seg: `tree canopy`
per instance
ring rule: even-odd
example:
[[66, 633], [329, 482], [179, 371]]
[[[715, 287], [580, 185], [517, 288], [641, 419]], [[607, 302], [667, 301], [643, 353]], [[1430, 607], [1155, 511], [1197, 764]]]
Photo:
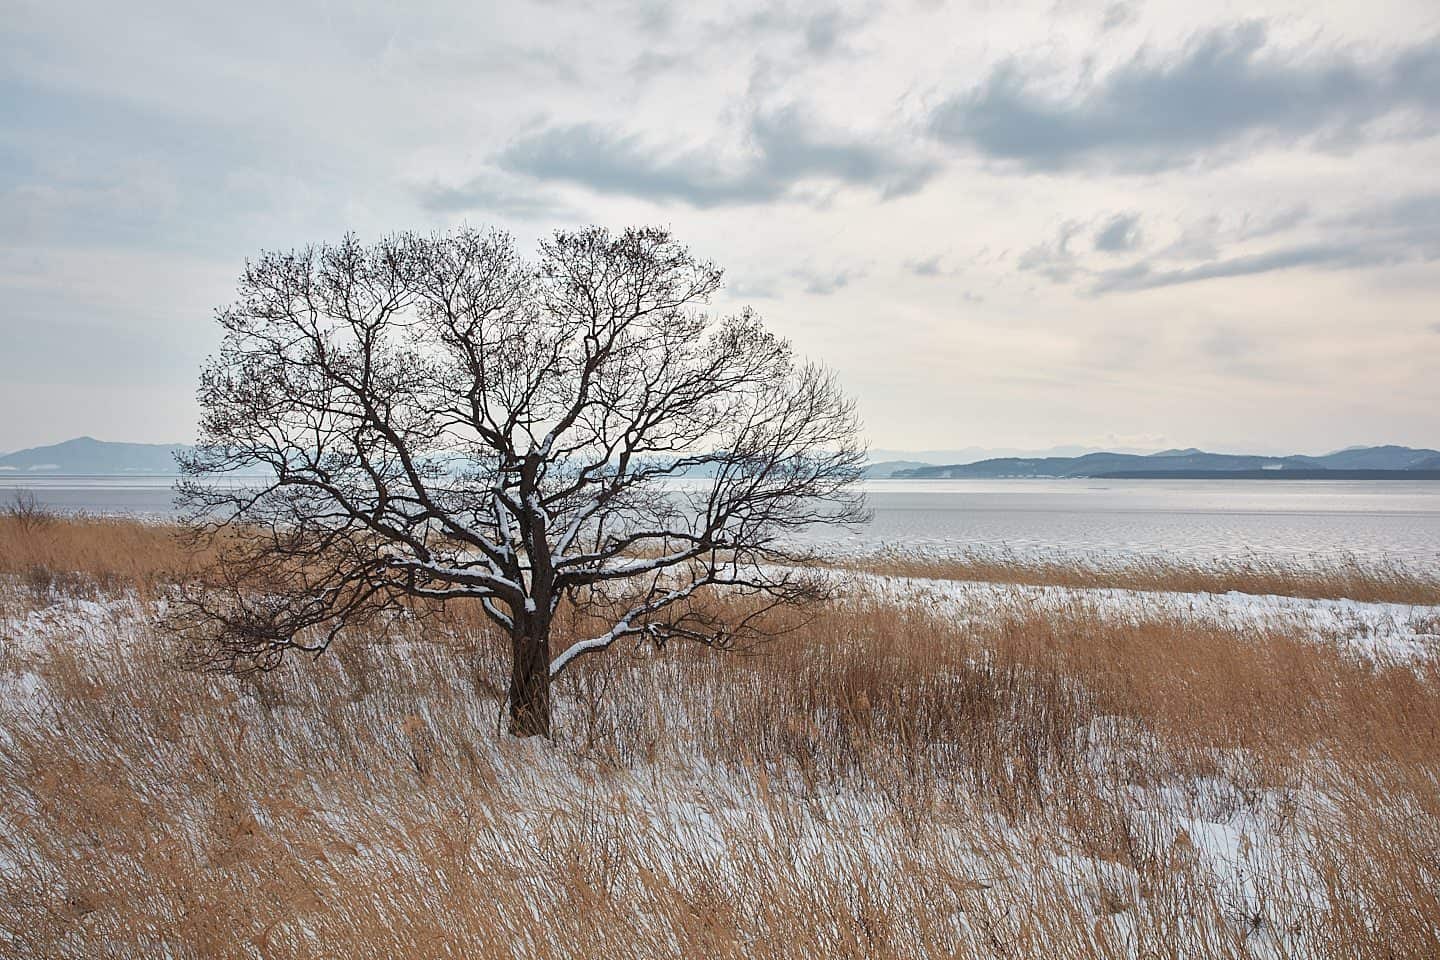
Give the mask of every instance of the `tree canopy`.
[[[217, 312], [224, 341], [200, 374], [200, 442], [182, 461], [181, 497], [198, 531], [225, 534], [215, 575], [187, 599], [188, 629], [205, 643], [211, 666], [242, 670], [273, 668], [287, 650], [318, 651], [374, 613], [427, 600], [474, 600], [512, 640], [510, 710], [515, 733], [549, 733], [549, 681], [577, 660], [627, 637], [734, 644], [755, 622], [719, 623], [696, 602], [708, 590], [738, 591], [761, 599], [760, 607], [818, 599], [826, 589], [794, 536], [807, 525], [860, 520], [864, 505], [855, 485], [863, 466], [855, 409], [826, 368], [802, 361], [748, 309], [722, 317], [705, 311], [723, 275], [659, 228], [554, 233], [528, 261], [506, 234], [465, 229], [437, 235], [400, 234], [367, 246], [357, 240], [262, 256], [245, 267], [235, 302]], [[550, 649], [550, 627], [565, 602], [602, 612], [609, 628]], [[215, 477], [258, 470], [263, 480], [219, 484]]]

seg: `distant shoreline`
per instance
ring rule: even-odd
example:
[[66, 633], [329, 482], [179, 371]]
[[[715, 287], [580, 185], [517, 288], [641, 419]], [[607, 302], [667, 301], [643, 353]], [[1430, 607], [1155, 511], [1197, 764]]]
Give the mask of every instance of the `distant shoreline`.
[[1088, 479], [1171, 479], [1242, 480], [1440, 480], [1440, 470], [1418, 469], [1413, 470], [1307, 469], [1262, 470], [1211, 470], [1113, 471], [1092, 475]]

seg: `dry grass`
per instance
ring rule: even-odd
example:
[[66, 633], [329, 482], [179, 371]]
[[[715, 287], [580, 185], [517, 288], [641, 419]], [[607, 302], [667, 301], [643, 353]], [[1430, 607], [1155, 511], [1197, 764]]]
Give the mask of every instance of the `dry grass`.
[[559, 686], [557, 743], [516, 742], [498, 734], [502, 645], [462, 606], [421, 624], [403, 620], [319, 659], [246, 681], [177, 672], [170, 640], [149, 627], [150, 606], [130, 593], [90, 606], [9, 583], [0, 597], [0, 791], [0, 955], [8, 957], [1060, 957], [1434, 957], [1440, 950], [1440, 672], [1434, 664], [1377, 664], [1279, 630], [1249, 631], [1145, 608], [1121, 618], [1083, 601], [1037, 608], [1020, 591], [960, 622], [919, 599], [898, 604], [860, 594], [749, 657], [695, 648], [621, 652], [589, 662]]
[[1154, 558], [1111, 562], [1053, 561], [1004, 554], [980, 553], [939, 557], [918, 556], [891, 552], [839, 561], [838, 567], [883, 575], [1018, 585], [1124, 589], [1150, 592], [1211, 593], [1239, 593], [1317, 599], [1351, 599], [1360, 601], [1428, 605], [1440, 605], [1440, 574], [1394, 562], [1364, 561], [1354, 556], [1321, 557], [1303, 565], [1256, 557], [1203, 564]]
[[72, 594], [89, 590], [141, 589], [148, 596], [156, 586], [183, 576], [204, 559], [182, 543], [179, 526], [115, 518], [53, 515], [43, 512], [19, 513], [13, 510], [0, 512], [0, 574], [23, 580], [40, 596], [54, 589]]

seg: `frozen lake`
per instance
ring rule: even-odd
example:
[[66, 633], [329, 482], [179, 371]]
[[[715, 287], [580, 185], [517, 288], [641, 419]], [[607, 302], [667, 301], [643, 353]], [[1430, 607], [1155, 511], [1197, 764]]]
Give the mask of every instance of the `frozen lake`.
[[[953, 553], [970, 549], [1012, 551], [1021, 555], [1130, 555], [1174, 557], [1204, 561], [1253, 555], [1300, 559], [1351, 554], [1366, 560], [1392, 560], [1440, 566], [1440, 481], [1076, 480], [1023, 480], [869, 481], [865, 485], [874, 520], [860, 529], [822, 531], [814, 535], [855, 552], [894, 547]], [[158, 516], [173, 514], [171, 478], [0, 475], [0, 503], [8, 502], [12, 488], [28, 487], [42, 503], [61, 510]]]
[[1021, 555], [1132, 555], [1173, 557], [1203, 561], [1250, 556], [1303, 559], [1351, 554], [1366, 560], [1394, 560], [1440, 567], [1440, 481], [1123, 480], [1018, 480], [870, 481], [866, 488], [875, 519], [862, 530], [822, 534], [859, 550], [877, 546], [908, 547], [943, 553], [966, 549], [1009, 550]]

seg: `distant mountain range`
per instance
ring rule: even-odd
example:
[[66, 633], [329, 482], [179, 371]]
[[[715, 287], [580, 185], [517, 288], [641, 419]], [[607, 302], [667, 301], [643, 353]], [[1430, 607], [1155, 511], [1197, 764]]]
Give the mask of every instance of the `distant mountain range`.
[[1092, 453], [1107, 452], [1148, 455], [1154, 448], [1139, 448], [1124, 446], [1108, 447], [1067, 444], [1040, 449], [1016, 447], [991, 447], [969, 446], [961, 448], [915, 450], [873, 448], [869, 450], [870, 458], [878, 462], [909, 461], [921, 465], [966, 464], [988, 459], [1008, 458], [1074, 457]]
[[84, 475], [117, 475], [128, 474], [175, 475], [178, 471], [174, 453], [185, 448], [179, 445], [129, 443], [102, 441], [86, 436], [51, 445], [22, 450], [0, 457], [0, 475], [27, 474]]
[[876, 479], [891, 478], [902, 472], [907, 472], [911, 470], [928, 468], [935, 465], [924, 461], [906, 460], [888, 460], [884, 461], [867, 463], [864, 474], [867, 478]]
[[897, 469], [888, 475], [897, 479], [1025, 478], [1091, 478], [1121, 475], [1128, 477], [1253, 473], [1260, 476], [1283, 475], [1288, 471], [1304, 471], [1307, 476], [1325, 471], [1440, 471], [1440, 451], [1390, 445], [1350, 448], [1321, 456], [1295, 456], [1275, 457], [1208, 453], [1197, 449], [1169, 450], [1147, 455], [1116, 453], [1092, 453], [1076, 457], [996, 458], [965, 464], [933, 465]]
[[[1440, 471], [1440, 451], [1391, 445], [1351, 448], [1316, 457], [1302, 456], [1273, 457], [1208, 453], [1194, 448], [1170, 450], [1149, 454], [1091, 452], [1076, 456], [997, 457], [966, 463], [939, 464], [916, 459], [889, 459], [867, 465], [867, 478], [922, 479], [1034, 477], [1039, 478], [1174, 475], [1242, 474], [1249, 471], [1264, 476], [1299, 471], [1407, 471]], [[178, 471], [174, 455], [189, 448], [183, 445], [106, 442], [87, 436], [52, 445], [32, 448], [0, 456], [0, 477], [24, 475], [174, 475]], [[911, 456], [931, 456], [929, 451]]]

